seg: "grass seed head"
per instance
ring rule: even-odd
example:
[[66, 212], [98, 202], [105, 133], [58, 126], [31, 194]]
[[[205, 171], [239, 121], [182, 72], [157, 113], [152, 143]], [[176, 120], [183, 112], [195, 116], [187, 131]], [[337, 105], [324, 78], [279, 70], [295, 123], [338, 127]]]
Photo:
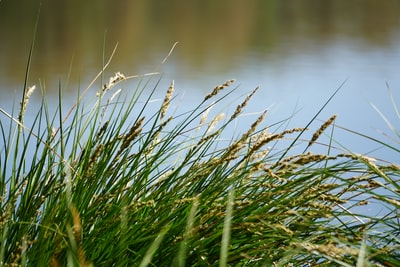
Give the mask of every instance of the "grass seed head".
[[136, 210], [147, 207], [155, 207], [156, 203], [155, 201], [151, 199], [151, 200], [136, 202], [128, 206], [127, 209], [132, 210], [138, 211]]
[[271, 168], [264, 168], [264, 170], [267, 174], [269, 176], [272, 178], [276, 179], [279, 182], [287, 182], [287, 179], [282, 177], [278, 174], [271, 170]]
[[308, 145], [308, 147], [315, 143], [315, 142], [324, 131], [333, 123], [336, 118], [336, 115], [332, 115], [327, 121], [323, 123], [319, 129], [314, 133]]
[[116, 72], [114, 76], [110, 77], [109, 82], [103, 85], [102, 89], [95, 95], [97, 96], [101, 96], [109, 90], [116, 84], [121, 81], [126, 79], [126, 78], [122, 73], [118, 72]]
[[326, 155], [321, 154], [317, 154], [308, 153], [301, 155], [292, 163], [299, 165], [305, 165], [309, 163], [313, 163], [322, 161], [330, 159], [330, 157]]
[[264, 119], [267, 112], [267, 110], [265, 110], [257, 119], [251, 126], [251, 127], [248, 132], [249, 133], [248, 136], [256, 130], [256, 129], [259, 125]]
[[302, 243], [301, 246], [308, 251], [313, 252], [320, 253], [320, 254], [335, 258], [341, 258], [345, 255], [351, 255], [356, 256], [360, 252], [356, 249], [348, 247], [344, 247], [344, 246], [340, 247], [334, 244], [327, 244], [319, 245], [321, 244]]
[[23, 97], [23, 99], [20, 104], [21, 107], [20, 108], [19, 119], [18, 117], [19, 122], [23, 123], [23, 117], [25, 113], [30, 98], [36, 88], [36, 85], [34, 85], [32, 86], [27, 88], [27, 89]]
[[373, 198], [384, 201], [391, 204], [397, 208], [397, 209], [400, 208], [400, 201], [390, 197], [378, 197], [376, 196]]
[[207, 135], [200, 139], [198, 143], [196, 144], [196, 148], [197, 147], [205, 143], [216, 136], [217, 136], [221, 134], [221, 130], [220, 129], [212, 133]]
[[232, 79], [227, 81], [221, 85], [219, 85], [215, 87], [214, 88], [212, 92], [205, 96], [207, 97], [204, 98], [204, 102], [205, 101], [211, 98], [219, 93], [220, 91], [229, 86], [236, 80]]
[[247, 132], [243, 134], [239, 140], [235, 142], [232, 146], [240, 146], [245, 143], [250, 136], [255, 132], [260, 123], [264, 120], [267, 110], [265, 110], [257, 119], [251, 126]]
[[106, 130], [109, 124], [109, 120], [107, 120], [100, 129], [96, 135], [96, 138], [99, 139], [102, 137]]
[[142, 130], [141, 126], [145, 118], [146, 117], [143, 117], [137, 121], [131, 128], [129, 132], [124, 137], [123, 142], [118, 153], [116, 154], [118, 154], [128, 147], [133, 140], [140, 134]]
[[223, 113], [219, 113], [209, 124], [207, 131], [207, 133], [211, 132], [215, 127], [218, 123], [219, 122], [225, 118], [225, 114]]
[[163, 102], [161, 109], [161, 119], [165, 118], [166, 112], [170, 104], [171, 99], [174, 91], [174, 81], [172, 81], [168, 89]]
[[251, 161], [255, 161], [261, 159], [263, 159], [269, 155], [270, 151], [270, 149], [268, 148], [266, 149], [264, 149], [256, 153], [252, 154], [249, 155], [251, 155], [250, 160]]
[[200, 120], [200, 126], [204, 124], [207, 121], [208, 115], [213, 106], [214, 106], [215, 102], [213, 102], [203, 113]]
[[254, 144], [251, 148], [248, 154], [250, 155], [256, 152], [262, 147], [267, 144], [273, 141], [275, 141], [281, 139], [287, 134], [291, 134], [291, 133], [304, 131], [304, 128], [294, 128], [292, 129], [286, 130], [280, 133], [274, 134], [268, 134], [266, 131], [260, 135], [259, 136]]
[[92, 169], [94, 165], [97, 161], [101, 153], [102, 151], [103, 153], [103, 148], [104, 148], [103, 144], [99, 144], [96, 148], [93, 154], [90, 159], [89, 164], [87, 168], [87, 172], [91, 173], [90, 172]]
[[259, 88], [260, 87], [256, 87], [245, 99], [240, 105], [238, 105], [235, 111], [231, 117], [230, 120], [232, 120], [236, 118], [242, 111], [243, 108], [247, 105], [249, 101], [255, 93]]

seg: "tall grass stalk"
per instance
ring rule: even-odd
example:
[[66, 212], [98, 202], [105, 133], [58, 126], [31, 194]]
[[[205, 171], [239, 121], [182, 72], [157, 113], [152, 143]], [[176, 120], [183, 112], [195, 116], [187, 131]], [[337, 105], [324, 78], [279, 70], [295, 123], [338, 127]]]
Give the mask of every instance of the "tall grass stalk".
[[[91, 102], [81, 95], [91, 92], [86, 88], [71, 107], [63, 107], [61, 86], [58, 106], [53, 114], [49, 107], [44, 93], [41, 105], [32, 120], [18, 120], [19, 110], [7, 111], [1, 108], [0, 132], [1, 136], [0, 159], [0, 265], [5, 266], [240, 266], [400, 266], [399, 213], [399, 183], [400, 169], [398, 165], [333, 147], [333, 130], [329, 136], [328, 153], [319, 154], [312, 151], [318, 137], [334, 121], [325, 124], [305, 141], [304, 137], [317, 116], [304, 128], [278, 130], [282, 126], [266, 122], [266, 112], [255, 118], [249, 129], [225, 142], [227, 133], [245, 110], [256, 90], [249, 94], [224, 121], [220, 115], [210, 119], [206, 116], [211, 108], [224, 103], [234, 89], [226, 91], [235, 81], [229, 80], [214, 88], [192, 110], [172, 115], [169, 108], [174, 102], [172, 82], [160, 106], [153, 102], [161, 80], [153, 75], [137, 77], [115, 73], [108, 82], [104, 81]], [[136, 85], [125, 94], [126, 80], [134, 78]], [[296, 154], [294, 145], [306, 147], [304, 153]], [[116, 83], [122, 86], [122, 91], [114, 91]], [[385, 149], [399, 150], [389, 144]], [[102, 77], [105, 67], [95, 79]], [[370, 142], [385, 142], [370, 138]]]

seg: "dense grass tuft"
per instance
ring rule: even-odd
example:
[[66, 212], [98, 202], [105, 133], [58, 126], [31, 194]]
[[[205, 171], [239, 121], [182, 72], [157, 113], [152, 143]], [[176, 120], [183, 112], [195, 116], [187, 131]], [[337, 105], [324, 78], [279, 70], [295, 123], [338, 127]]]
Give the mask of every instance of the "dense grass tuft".
[[[225, 132], [237, 121], [256, 90], [252, 93], [225, 119], [218, 115], [210, 119], [207, 115], [210, 109], [229, 96], [232, 79], [218, 86], [190, 111], [171, 116], [168, 109], [173, 101], [174, 82], [172, 82], [160, 107], [155, 110], [151, 100], [157, 87], [158, 81], [149, 94], [142, 93], [150, 88], [152, 79], [143, 77], [127, 99], [119, 90], [112, 94], [113, 86], [130, 78], [118, 73], [104, 85], [91, 102], [85, 102], [80, 95], [74, 107], [64, 109], [61, 98], [56, 112], [51, 115], [44, 95], [40, 108], [29, 125], [23, 120], [29, 96], [25, 93], [19, 110], [6, 111], [1, 108], [0, 134], [2, 141], [0, 152], [0, 265], [9, 266], [239, 266], [400, 266], [399, 214], [400, 200], [400, 167], [358, 154], [328, 149], [328, 154], [311, 152], [319, 136], [330, 127], [334, 127], [334, 116], [322, 125], [308, 140], [304, 140], [307, 129], [299, 128], [271, 131], [272, 127], [265, 126], [265, 112], [256, 117], [248, 129], [226, 142]], [[292, 153], [294, 146], [306, 146], [304, 153]]]

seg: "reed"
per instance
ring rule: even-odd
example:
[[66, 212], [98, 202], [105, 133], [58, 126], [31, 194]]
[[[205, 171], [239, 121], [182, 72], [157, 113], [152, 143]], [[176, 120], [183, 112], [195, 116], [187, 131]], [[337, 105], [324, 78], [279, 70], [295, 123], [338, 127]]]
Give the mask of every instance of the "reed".
[[[222, 89], [230, 86], [233, 79], [216, 87], [191, 111], [166, 118], [174, 87], [173, 81], [157, 111], [151, 111], [151, 97], [157, 88], [158, 80], [147, 98], [143, 93], [156, 77], [142, 76], [129, 98], [121, 97], [121, 90], [106, 99], [114, 84], [131, 79], [117, 72], [101, 89], [91, 104], [83, 103], [81, 96], [65, 116], [61, 100], [57, 111], [52, 115], [47, 106], [45, 95], [34, 121], [24, 123], [23, 117], [28, 103], [28, 94], [23, 96], [19, 112], [1, 110], [0, 133], [2, 141], [0, 151], [0, 266], [244, 266], [400, 266], [399, 217], [399, 186], [400, 168], [396, 164], [346, 151], [337, 151], [332, 146], [329, 155], [313, 153], [290, 154], [294, 145], [303, 144], [310, 147], [334, 120], [334, 116], [322, 125], [309, 141], [298, 138], [307, 129], [298, 128], [278, 130], [265, 122], [265, 112], [255, 119], [249, 129], [227, 143], [221, 141], [228, 126], [236, 120], [257, 89], [242, 101], [228, 120], [222, 122], [219, 114], [207, 123], [207, 114], [210, 108], [222, 102], [230, 93], [223, 94]], [[295, 140], [289, 147], [285, 147], [284, 139]], [[372, 213], [364, 212], [372, 208], [379, 211]], [[216, 98], [212, 104], [207, 103], [210, 98]], [[19, 114], [16, 120], [12, 114]]]

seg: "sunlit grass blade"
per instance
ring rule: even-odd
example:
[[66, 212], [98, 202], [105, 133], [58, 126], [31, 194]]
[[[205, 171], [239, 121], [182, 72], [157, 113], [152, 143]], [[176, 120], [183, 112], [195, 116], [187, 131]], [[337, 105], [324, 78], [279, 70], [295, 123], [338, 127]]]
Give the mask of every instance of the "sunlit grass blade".
[[389, 128], [396, 136], [400, 138], [400, 134], [395, 127], [387, 118], [380, 110], [378, 107], [377, 107], [372, 103], [369, 104], [372, 106], [372, 107], [379, 115]]
[[225, 214], [223, 229], [221, 244], [221, 248], [219, 266], [222, 267], [227, 266], [228, 258], [229, 245], [231, 237], [231, 232], [232, 222], [231, 224], [233, 213], [233, 205], [234, 201], [235, 193], [234, 189], [231, 189], [228, 194], [227, 199], [226, 213]]
[[164, 228], [157, 236], [145, 254], [139, 266], [140, 267], [147, 267], [150, 263], [151, 265], [152, 258], [154, 255], [156, 251], [160, 246], [163, 239], [166, 233], [168, 232], [169, 228], [170, 227], [164, 227]]

